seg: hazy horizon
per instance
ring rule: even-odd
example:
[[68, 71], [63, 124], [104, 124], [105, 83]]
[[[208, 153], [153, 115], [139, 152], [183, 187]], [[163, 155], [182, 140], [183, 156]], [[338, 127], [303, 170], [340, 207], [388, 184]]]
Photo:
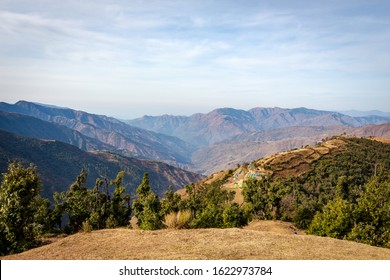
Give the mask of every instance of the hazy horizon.
[[67, 1], [27, 0], [15, 1], [5, 0], [0, 2], [0, 100], [11, 104], [22, 100], [66, 107], [93, 113], [128, 119], [149, 115], [191, 115], [225, 107], [246, 110], [256, 107], [306, 108], [331, 111], [390, 111], [390, 49], [388, 45], [390, 41], [390, 1], [293, 1], [206, 1], [180, 1], [176, 0], [142, 1]]
[[[220, 107], [217, 107], [207, 111], [201, 111], [189, 114], [175, 114], [168, 112], [160, 114], [151, 115], [145, 114], [137, 116], [131, 118], [125, 117], [118, 115], [108, 114], [104, 114], [101, 112], [95, 112], [79, 109], [77, 108], [61, 106], [60, 104], [52, 104], [37, 102], [32, 101], [34, 100], [18, 100], [17, 102], [5, 103], [11, 104], [15, 104], [20, 101], [30, 102], [39, 105], [56, 108], [63, 109], [69, 109], [74, 110], [83, 111], [90, 114], [100, 115], [104, 115], [110, 117], [116, 118], [122, 120], [130, 120], [144, 117], [145, 116], [160, 116], [164, 115], [181, 116], [190, 116], [194, 114], [206, 114], [219, 109], [227, 109], [242, 110], [247, 111], [256, 108], [263, 107], [261, 106], [256, 106], [249, 108]], [[304, 107], [294, 107], [288, 108], [277, 106], [271, 106], [262, 108], [270, 108], [293, 109], [297, 109], [302, 108], [314, 110], [320, 110], [324, 111], [337, 112], [354, 117], [375, 115], [378, 116], [390, 116], [390, 112], [386, 112], [378, 110], [361, 111], [352, 109], [350, 110], [328, 110], [312, 108]], [[3, 101], [0, 100], [0, 102], [5, 102]]]

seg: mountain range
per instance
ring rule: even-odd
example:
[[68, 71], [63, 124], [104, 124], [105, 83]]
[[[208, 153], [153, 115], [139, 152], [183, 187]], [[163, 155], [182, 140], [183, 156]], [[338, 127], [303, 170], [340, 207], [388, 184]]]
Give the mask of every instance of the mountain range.
[[265, 156], [270, 154], [314, 144], [322, 139], [343, 133], [363, 136], [370, 135], [388, 137], [390, 128], [390, 116], [374, 116], [353, 117], [341, 113], [303, 108], [290, 109], [257, 107], [247, 111], [230, 108], [216, 109], [206, 114], [196, 114], [189, 116], [164, 115], [160, 116], [146, 116], [132, 120], [121, 121], [114, 118], [56, 106], [23, 101], [12, 104], [0, 102], [0, 128], [21, 136], [60, 141], [73, 145], [86, 152], [103, 151], [134, 159], [163, 162], [170, 165], [198, 173], [208, 174]]
[[0, 103], [0, 111], [11, 112], [26, 115], [48, 122], [60, 125], [79, 132], [83, 135], [95, 140], [95, 143], [99, 143], [104, 147], [127, 156], [143, 159], [157, 160], [178, 166], [184, 166], [190, 163], [188, 155], [195, 149], [190, 145], [178, 138], [158, 133], [128, 125], [114, 118], [100, 115], [91, 114], [84, 112], [65, 108], [43, 105], [24, 101], [20, 101], [14, 104]]
[[209, 174], [224, 169], [231, 168], [238, 164], [251, 161], [269, 154], [285, 151], [307, 145], [312, 145], [325, 138], [344, 133], [364, 136], [369, 135], [383, 136], [383, 130], [388, 131], [390, 127], [388, 125], [380, 128], [371, 127], [371, 131], [360, 131], [355, 128], [371, 125], [378, 125], [390, 123], [390, 116], [375, 116], [353, 117], [336, 112], [315, 110], [304, 108], [289, 109], [277, 108], [262, 108], [258, 107], [247, 111], [228, 108], [217, 109], [205, 114], [195, 114], [191, 116], [176, 116], [166, 115], [153, 117], [149, 116], [127, 121], [131, 125], [180, 138], [199, 148], [191, 154], [192, 170], [200, 173]]
[[197, 147], [203, 147], [207, 146], [248, 133], [296, 126], [303, 127], [307, 127], [320, 126], [324, 127], [335, 126], [344, 126], [357, 127], [370, 124], [379, 124], [390, 122], [390, 117], [378, 116], [353, 117], [336, 112], [324, 111], [302, 108], [291, 109], [275, 108], [259, 108], [248, 109], [248, 111], [229, 108], [223, 108], [214, 110], [206, 114], [195, 114], [188, 117], [166, 115], [154, 117], [149, 116], [127, 121], [128, 124], [160, 133], [177, 137]]

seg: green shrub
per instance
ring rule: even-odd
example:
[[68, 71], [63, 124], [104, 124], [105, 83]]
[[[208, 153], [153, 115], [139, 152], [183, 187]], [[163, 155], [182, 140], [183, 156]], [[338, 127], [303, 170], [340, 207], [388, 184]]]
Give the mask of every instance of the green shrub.
[[223, 210], [222, 208], [212, 204], [208, 204], [203, 210], [203, 211], [199, 213], [193, 221], [192, 226], [196, 228], [222, 228], [223, 226], [223, 221], [222, 214]]
[[107, 218], [106, 223], [106, 228], [115, 228], [119, 226], [117, 219], [112, 215], [111, 215]]
[[295, 225], [302, 229], [307, 229], [310, 225], [313, 219], [314, 215], [312, 211], [309, 208], [305, 207], [299, 207], [297, 211], [296, 210], [296, 215], [294, 216], [293, 221]]
[[347, 201], [340, 198], [336, 198], [327, 204], [322, 212], [317, 213], [314, 217], [312, 222], [309, 227], [308, 233], [317, 235], [321, 236], [325, 236], [342, 239], [346, 237], [350, 231], [353, 225], [353, 216], [351, 204]]
[[236, 227], [242, 227], [248, 224], [248, 217], [245, 213], [243, 209], [236, 203], [231, 203], [233, 204], [228, 204], [225, 208], [222, 215], [223, 221], [223, 226], [227, 228]]

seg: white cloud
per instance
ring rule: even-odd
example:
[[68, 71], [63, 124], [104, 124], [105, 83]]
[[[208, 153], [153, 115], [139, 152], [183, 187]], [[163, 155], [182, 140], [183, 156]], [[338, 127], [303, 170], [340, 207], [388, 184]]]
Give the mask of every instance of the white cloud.
[[[176, 0], [134, 1], [68, 1], [28, 0], [12, 1], [3, 0], [0, 4], [0, 86], [0, 92], [13, 92], [34, 91], [40, 94], [69, 91], [69, 95], [76, 100], [85, 92], [99, 96], [99, 100], [121, 98], [130, 92], [143, 104], [157, 100], [176, 103], [203, 98], [205, 102], [219, 107], [218, 102], [249, 100], [253, 102], [265, 100], [263, 94], [268, 93], [274, 102], [291, 100], [289, 94], [295, 93], [294, 102], [308, 102], [308, 95], [318, 96], [316, 100], [335, 102], [328, 95], [333, 92], [338, 93], [332, 97], [356, 91], [362, 97], [355, 100], [365, 100], [364, 91], [371, 94], [370, 87], [375, 89], [376, 99], [383, 98], [383, 93], [389, 88], [390, 52], [388, 45], [390, 38], [390, 20], [385, 16], [388, 5], [375, 1], [372, 5], [362, 1], [349, 2], [337, 1], [325, 2], [299, 1], [293, 4], [289, 1], [180, 1]], [[372, 10], [375, 3], [379, 3], [384, 8]], [[378, 106], [383, 106], [384, 101], [377, 101]], [[213, 99], [209, 99], [210, 94], [216, 95]]]
[[3, 46], [10, 44], [14, 46], [18, 43], [19, 55], [23, 56], [24, 50], [34, 46], [41, 56], [60, 57], [63, 59], [70, 58], [77, 58], [77, 60], [84, 58], [88, 58], [94, 60], [98, 60], [101, 58], [107, 59], [112, 57], [112, 47], [119, 43], [124, 43], [118, 38], [105, 33], [88, 30], [81, 22], [48, 18], [32, 14], [24, 14], [5, 11], [0, 11], [0, 29], [4, 35], [0, 41]]

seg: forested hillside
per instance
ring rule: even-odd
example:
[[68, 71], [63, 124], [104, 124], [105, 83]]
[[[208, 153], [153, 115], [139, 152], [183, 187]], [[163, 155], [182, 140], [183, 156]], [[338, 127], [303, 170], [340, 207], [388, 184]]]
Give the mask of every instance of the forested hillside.
[[390, 144], [386, 141], [382, 142], [364, 138], [344, 137], [338, 137], [319, 144], [315, 147], [309, 147], [266, 157], [240, 167], [235, 170], [225, 171], [209, 178], [206, 182], [216, 182], [223, 178], [222, 186], [228, 189], [232, 189], [241, 194], [245, 203], [244, 208], [257, 218], [289, 221], [293, 221], [297, 226], [313, 234], [357, 241], [373, 245], [390, 247]]
[[82, 168], [88, 170], [87, 185], [93, 186], [96, 178], [103, 176], [110, 178], [114, 178], [119, 171], [124, 170], [126, 173], [127, 191], [134, 193], [136, 187], [142, 178], [144, 172], [148, 172], [155, 192], [161, 195], [171, 184], [176, 189], [180, 188], [201, 178], [200, 175], [171, 166], [164, 163], [138, 159], [121, 156], [117, 154], [102, 151], [90, 152], [86, 152], [72, 145], [64, 143], [60, 141], [48, 140], [43, 140], [27, 137], [19, 136], [15, 134], [0, 130], [0, 171], [5, 172], [9, 163], [16, 160], [28, 165], [33, 162], [36, 165], [41, 176], [42, 184], [42, 195], [47, 198], [51, 198], [54, 192], [59, 192], [64, 191], [79, 173]]

